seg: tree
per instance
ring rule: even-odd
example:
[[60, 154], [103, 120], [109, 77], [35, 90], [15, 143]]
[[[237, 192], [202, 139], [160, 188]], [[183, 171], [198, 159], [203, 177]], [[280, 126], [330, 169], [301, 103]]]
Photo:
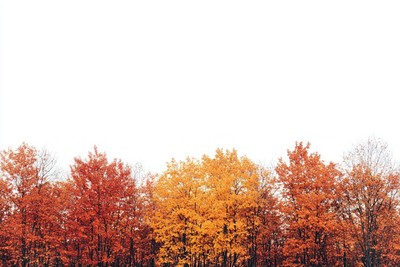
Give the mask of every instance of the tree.
[[156, 210], [155, 197], [155, 176], [150, 173], [147, 173], [142, 180], [143, 181], [140, 187], [141, 201], [141, 210], [139, 220], [139, 242], [137, 242], [137, 252], [140, 258], [139, 262], [139, 266], [156, 267], [156, 257], [159, 249], [159, 245], [156, 241], [155, 236], [154, 229], [151, 224], [151, 220], [154, 216]]
[[6, 248], [3, 252], [8, 265], [29, 266], [48, 266], [56, 260], [58, 254], [55, 235], [57, 235], [56, 224], [53, 219], [57, 211], [51, 208], [54, 201], [50, 179], [54, 177], [55, 161], [49, 153], [45, 151], [38, 151], [34, 148], [24, 143], [15, 150], [10, 149], [0, 152], [0, 167], [3, 178], [1, 192], [5, 195], [6, 205], [8, 209], [2, 223], [2, 234], [8, 237], [5, 239]]
[[258, 223], [257, 220], [249, 230], [250, 237], [256, 240], [252, 242], [249, 266], [277, 267], [282, 265], [282, 258], [284, 241], [284, 237], [282, 229], [282, 215], [279, 209], [281, 203], [280, 202], [277, 196], [280, 192], [278, 183], [276, 181], [272, 176], [271, 172], [261, 167], [259, 169], [259, 186], [258, 191], [259, 193], [257, 213]]
[[289, 163], [285, 163], [281, 158], [276, 169], [278, 180], [282, 185], [282, 195], [283, 201], [281, 210], [284, 215], [287, 227], [285, 239], [286, 238], [284, 250], [286, 266], [335, 266], [334, 250], [333, 247], [334, 239], [338, 226], [337, 217], [334, 209], [337, 197], [337, 193], [335, 181], [341, 175], [333, 163], [325, 164], [317, 153], [309, 153], [309, 144], [305, 145], [301, 143], [297, 143], [293, 151], [288, 151]]
[[71, 197], [68, 206], [67, 230], [68, 234], [67, 239], [69, 243], [70, 259], [70, 265], [97, 266], [108, 266], [112, 264], [131, 266], [135, 266], [135, 258], [127, 251], [126, 242], [126, 230], [133, 231], [128, 238], [136, 234], [137, 225], [136, 209], [137, 192], [135, 182], [131, 175], [131, 168], [117, 159], [109, 162], [105, 153], [99, 153], [95, 146], [93, 153], [89, 153], [88, 159], [84, 160], [76, 158], [75, 163], [71, 168], [71, 178], [69, 182]]
[[[202, 160], [191, 159], [181, 162], [172, 161], [157, 182], [155, 190], [156, 208], [152, 222], [157, 240], [160, 244], [159, 263], [168, 266], [224, 266], [255, 266], [257, 262], [257, 246], [258, 238], [262, 228], [260, 216], [265, 210], [259, 192], [259, 175], [257, 166], [245, 157], [239, 158], [236, 151], [225, 151], [218, 149], [214, 157], [203, 156]], [[265, 196], [266, 201], [270, 196]]]
[[5, 231], [7, 224], [8, 219], [10, 215], [11, 209], [10, 197], [11, 195], [11, 186], [0, 176], [0, 258], [4, 267], [9, 260], [8, 255], [7, 243], [9, 243], [9, 237], [10, 239], [9, 232]]
[[392, 160], [390, 152], [386, 143], [381, 140], [370, 138], [365, 142], [355, 146], [353, 150], [346, 155], [344, 163], [344, 171], [345, 175], [341, 182], [341, 186], [344, 193], [342, 206], [344, 217], [349, 226], [350, 231], [349, 235], [355, 245], [352, 247], [348, 247], [349, 253], [363, 256], [355, 260], [361, 261], [365, 267], [388, 266], [398, 266], [400, 263], [400, 244], [399, 213], [398, 215], [399, 203], [398, 195], [399, 189], [399, 173]]
[[160, 176], [155, 189], [155, 198], [156, 210], [152, 219], [152, 224], [154, 228], [156, 239], [161, 245], [159, 253], [159, 263], [170, 266], [193, 266], [193, 262], [204, 253], [198, 241], [201, 222], [203, 221], [202, 212], [204, 203], [201, 199], [203, 181], [199, 162], [193, 159], [189, 159], [179, 163], [174, 160], [169, 163], [165, 172]]
[[209, 201], [214, 204], [207, 216], [207, 221], [212, 225], [213, 233], [209, 235], [212, 236], [214, 241], [212, 258], [216, 259], [214, 263], [223, 267], [232, 266], [245, 265], [250, 258], [255, 256], [254, 245], [255, 236], [250, 232], [258, 224], [257, 209], [259, 205], [257, 202], [259, 196], [258, 193], [259, 179], [257, 166], [246, 157], [239, 158], [236, 151], [225, 151], [218, 149], [213, 159], [204, 155], [203, 160], [203, 164], [206, 186], [209, 191]]

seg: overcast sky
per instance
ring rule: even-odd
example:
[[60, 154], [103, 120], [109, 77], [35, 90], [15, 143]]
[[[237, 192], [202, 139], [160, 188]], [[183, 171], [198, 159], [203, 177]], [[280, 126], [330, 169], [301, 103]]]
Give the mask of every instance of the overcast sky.
[[161, 172], [172, 157], [179, 159], [213, 153], [216, 148], [237, 149], [240, 155], [246, 155], [257, 163], [270, 164], [294, 147], [295, 141], [310, 141], [314, 151], [318, 151], [326, 161], [336, 161], [355, 144], [371, 136], [379, 137], [388, 142], [396, 160], [400, 160], [399, 94], [400, 80], [400, 1], [130, 1], [42, 0], [0, 1], [0, 148], [16, 147], [24, 141], [39, 148], [45, 147], [56, 154], [61, 167], [67, 170], [76, 155], [85, 157], [95, 144], [112, 158], [116, 157], [132, 164], [140, 161], [148, 171]]

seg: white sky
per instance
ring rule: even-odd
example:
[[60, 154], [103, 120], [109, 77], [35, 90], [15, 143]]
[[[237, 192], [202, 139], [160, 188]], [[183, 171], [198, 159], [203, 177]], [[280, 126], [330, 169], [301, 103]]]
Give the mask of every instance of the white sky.
[[44, 147], [56, 153], [61, 167], [67, 170], [76, 155], [86, 156], [95, 144], [111, 158], [118, 157], [131, 164], [141, 162], [148, 171], [161, 172], [172, 157], [183, 159], [187, 156], [199, 157], [203, 154], [213, 154], [216, 148], [235, 148], [255, 161], [269, 164], [293, 148], [296, 140], [311, 141], [312, 149], [319, 152], [325, 160], [339, 161], [343, 153], [370, 136], [381, 137], [389, 143], [396, 160], [400, 160], [399, 93], [400, 86], [400, 1], [128, 1], [70, 0], [66, 1], [10, 0], [0, 2], [0, 148], [15, 147], [24, 141], [39, 148]]

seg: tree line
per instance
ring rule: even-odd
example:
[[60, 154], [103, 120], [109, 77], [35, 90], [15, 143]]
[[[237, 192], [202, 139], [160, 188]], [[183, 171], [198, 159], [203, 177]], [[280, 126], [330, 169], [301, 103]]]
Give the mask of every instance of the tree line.
[[370, 139], [354, 147], [345, 155], [342, 164], [325, 163], [317, 152], [310, 152], [310, 144], [299, 142], [271, 169], [256, 164], [244, 156], [240, 157], [236, 150], [216, 150], [215, 155], [169, 162], [161, 175], [148, 174], [140, 175], [129, 165], [117, 159], [111, 160], [96, 148], [85, 158], [76, 157], [66, 180], [57, 179], [56, 163], [51, 154], [24, 143], [16, 149], [6, 149], [0, 152], [0, 265], [5, 266], [98, 266], [102, 267], [115, 266], [186, 266], [190, 267], [279, 266], [352, 266], [357, 267], [400, 266], [400, 253], [399, 170], [393, 161], [387, 144], [379, 139]]

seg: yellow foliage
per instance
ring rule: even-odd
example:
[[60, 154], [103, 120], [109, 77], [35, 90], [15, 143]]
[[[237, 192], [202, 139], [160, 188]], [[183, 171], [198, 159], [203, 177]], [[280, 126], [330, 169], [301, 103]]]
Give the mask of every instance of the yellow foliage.
[[156, 188], [156, 198], [157, 210], [153, 219], [153, 223], [157, 240], [161, 245], [159, 260], [164, 263], [169, 263], [179, 266], [204, 256], [209, 263], [221, 259], [224, 254], [227, 260], [231, 260], [235, 257], [243, 260], [248, 258], [248, 237], [252, 229], [249, 226], [251, 211], [257, 209], [259, 195], [258, 191], [259, 183], [258, 169], [255, 164], [245, 157], [239, 158], [236, 151], [225, 151], [218, 149], [213, 159], [204, 155], [201, 161], [189, 158], [182, 162], [170, 161], [167, 169], [159, 179]]

